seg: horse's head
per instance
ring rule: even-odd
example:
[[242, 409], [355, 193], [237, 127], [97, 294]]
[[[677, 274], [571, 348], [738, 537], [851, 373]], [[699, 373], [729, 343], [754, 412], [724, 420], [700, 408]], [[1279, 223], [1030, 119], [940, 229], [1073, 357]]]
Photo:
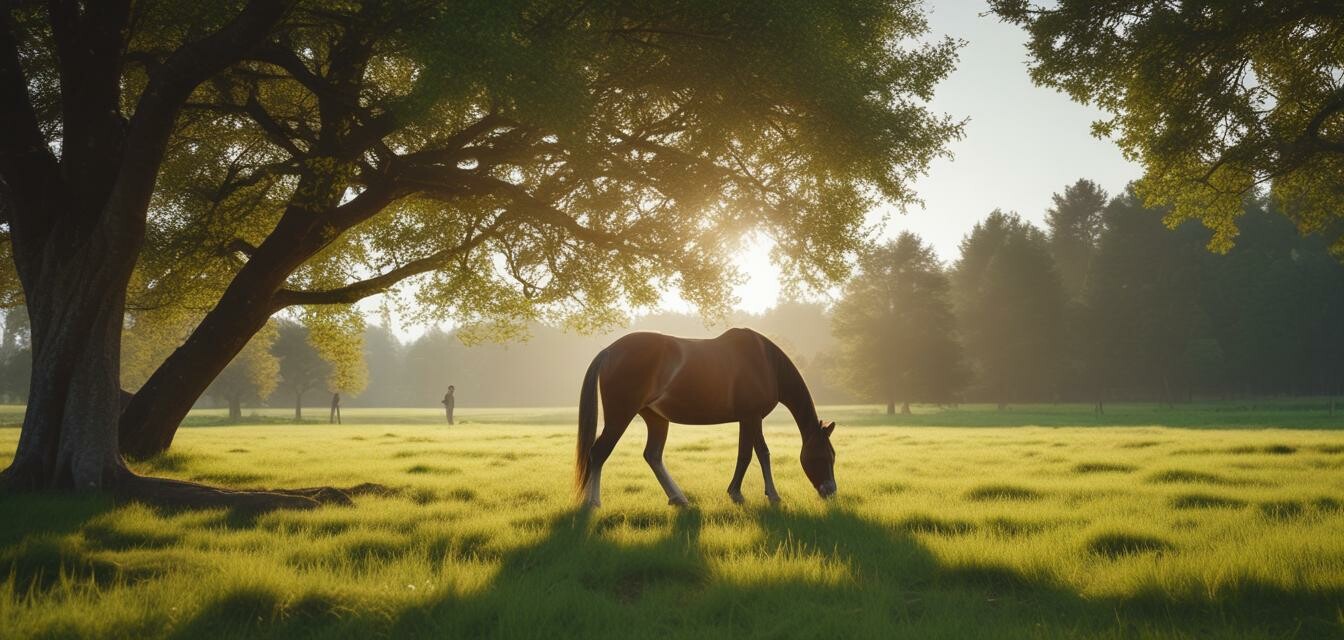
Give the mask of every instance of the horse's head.
[[830, 498], [837, 490], [834, 474], [835, 451], [830, 441], [831, 436], [835, 428], [835, 422], [826, 423], [823, 420], [820, 424], [820, 434], [804, 440], [800, 461], [807, 476], [822, 498]]

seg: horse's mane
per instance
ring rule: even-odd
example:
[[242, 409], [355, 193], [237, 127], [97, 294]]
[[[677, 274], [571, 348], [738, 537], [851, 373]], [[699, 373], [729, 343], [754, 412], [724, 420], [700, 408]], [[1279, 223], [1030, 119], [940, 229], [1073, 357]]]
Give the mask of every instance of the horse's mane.
[[768, 338], [761, 334], [760, 339], [773, 366], [777, 378], [780, 400], [793, 415], [805, 437], [820, 429], [815, 405], [809, 390], [800, 372], [785, 352]]

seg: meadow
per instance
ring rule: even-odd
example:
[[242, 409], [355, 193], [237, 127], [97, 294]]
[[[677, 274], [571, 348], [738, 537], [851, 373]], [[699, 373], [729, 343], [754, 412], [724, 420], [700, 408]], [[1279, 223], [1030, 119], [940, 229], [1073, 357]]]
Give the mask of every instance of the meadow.
[[[594, 512], [576, 508], [572, 493], [573, 409], [459, 410], [460, 425], [448, 428], [435, 410], [345, 410], [345, 425], [286, 424], [283, 410], [251, 415], [252, 425], [220, 426], [220, 412], [196, 411], [168, 454], [136, 465], [139, 471], [236, 487], [286, 487], [380, 483], [394, 492], [304, 512], [170, 511], [70, 496], [0, 497], [0, 635], [7, 637], [439, 637], [1156, 638], [1344, 638], [1344, 434], [1322, 404], [1256, 405], [1218, 403], [1177, 408], [1116, 404], [1101, 418], [1081, 406], [921, 408], [912, 416], [884, 416], [871, 407], [823, 407], [822, 416], [841, 422], [836, 434], [838, 498], [823, 503], [807, 483], [797, 463], [798, 435], [781, 410], [766, 423], [782, 505], [767, 505], [756, 464], [746, 478], [747, 505], [734, 505], [724, 492], [735, 460], [736, 427], [672, 427], [666, 457], [668, 468], [694, 503], [688, 510], [670, 507], [641, 457], [644, 431], [637, 420], [618, 447], [604, 474], [604, 506]], [[0, 463], [12, 452], [19, 430], [0, 428]], [[15, 422], [18, 409], [0, 407], [0, 424]]]

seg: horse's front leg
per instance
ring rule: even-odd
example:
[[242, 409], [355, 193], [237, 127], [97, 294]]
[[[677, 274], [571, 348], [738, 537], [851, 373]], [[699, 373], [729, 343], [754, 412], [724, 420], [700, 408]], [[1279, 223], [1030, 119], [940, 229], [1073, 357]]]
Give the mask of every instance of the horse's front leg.
[[751, 461], [753, 445], [753, 438], [750, 434], [747, 423], [743, 421], [740, 425], [739, 440], [739, 449], [736, 470], [726, 492], [734, 502], [740, 504], [745, 500], [741, 491], [741, 486], [747, 469]]
[[781, 500], [777, 492], [773, 480], [770, 462], [770, 454], [761, 430], [758, 425], [754, 449], [762, 470], [766, 498], [773, 504], [777, 504]]

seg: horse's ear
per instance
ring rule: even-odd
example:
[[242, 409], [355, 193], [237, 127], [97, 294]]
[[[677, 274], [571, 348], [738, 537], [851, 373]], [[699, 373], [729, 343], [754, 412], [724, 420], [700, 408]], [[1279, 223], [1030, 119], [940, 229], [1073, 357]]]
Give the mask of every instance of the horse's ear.
[[835, 429], [836, 423], [833, 421], [829, 423], [823, 423], [822, 428], [822, 433], [829, 438]]

